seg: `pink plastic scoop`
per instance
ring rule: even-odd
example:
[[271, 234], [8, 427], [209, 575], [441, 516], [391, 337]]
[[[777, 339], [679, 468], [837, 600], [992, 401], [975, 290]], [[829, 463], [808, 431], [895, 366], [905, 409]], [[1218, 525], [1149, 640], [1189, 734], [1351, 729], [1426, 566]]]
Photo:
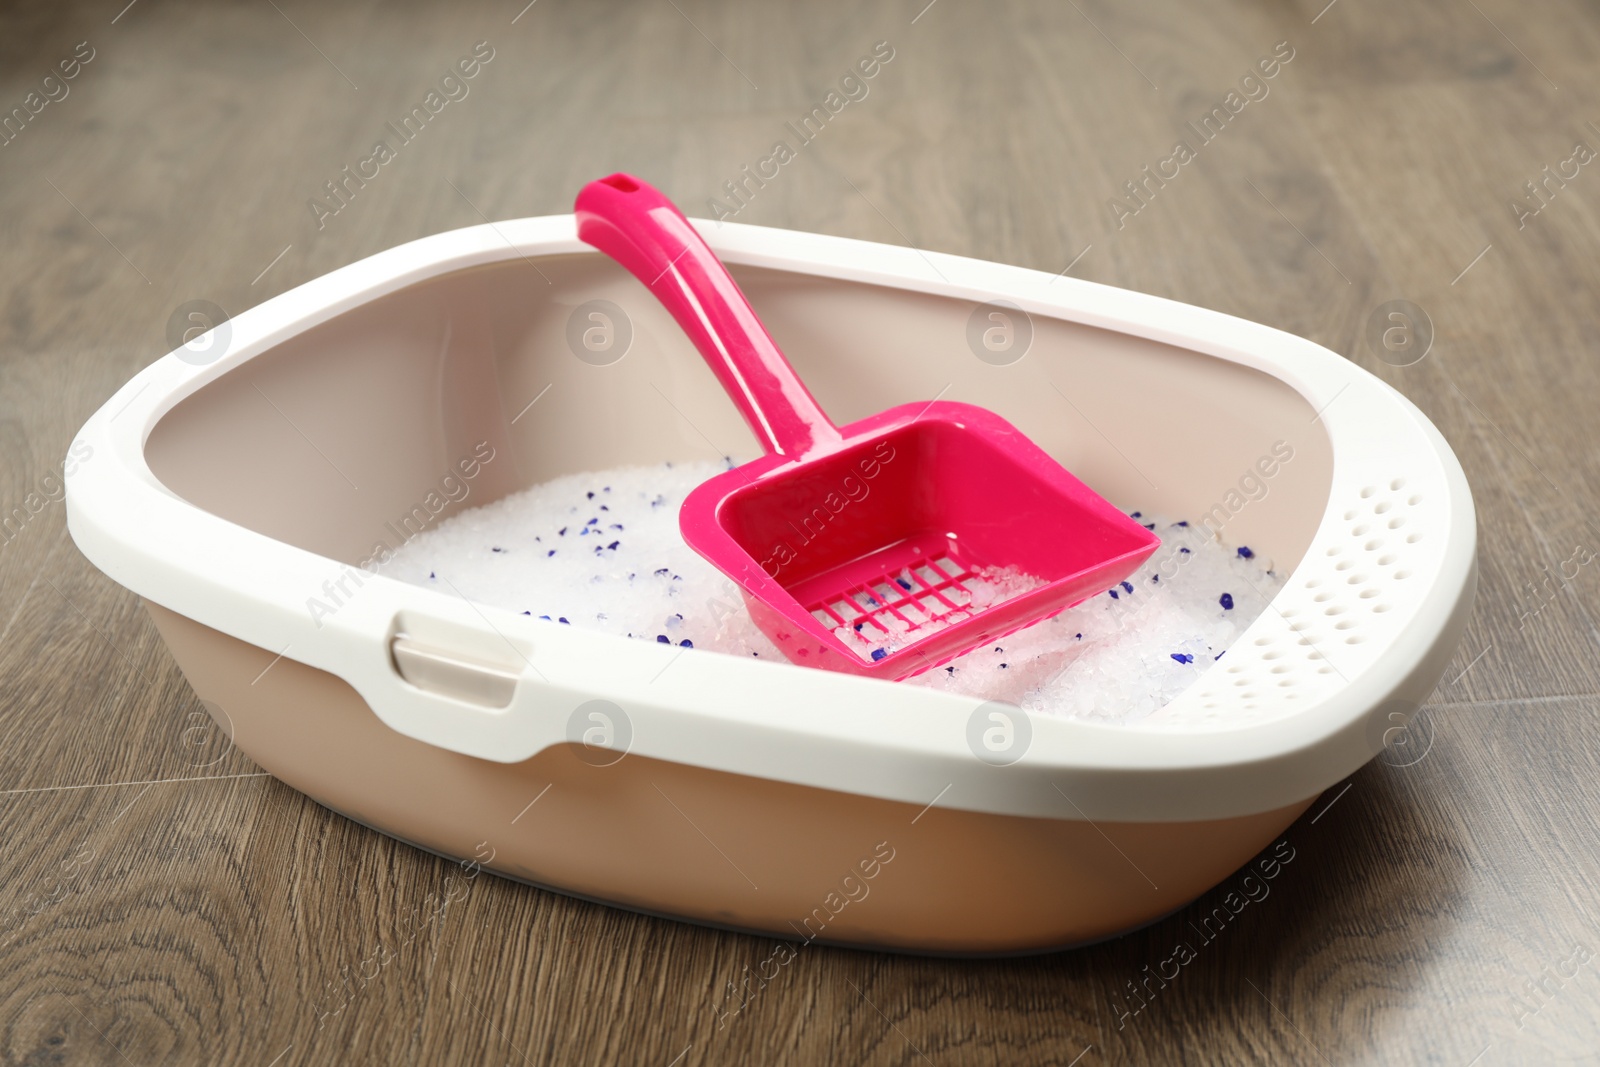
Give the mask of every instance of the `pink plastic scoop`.
[[739, 585], [757, 625], [796, 663], [890, 679], [913, 676], [1105, 590], [1135, 570], [1160, 545], [1158, 537], [1101, 498], [1000, 417], [976, 406], [940, 400], [907, 404], [839, 428], [832, 423], [802, 383], [720, 261], [676, 207], [653, 187], [623, 173], [587, 184], [575, 201], [579, 237], [630, 270], [676, 318], [737, 405], [767, 454], [697, 486], [682, 506], [679, 525], [687, 544]]

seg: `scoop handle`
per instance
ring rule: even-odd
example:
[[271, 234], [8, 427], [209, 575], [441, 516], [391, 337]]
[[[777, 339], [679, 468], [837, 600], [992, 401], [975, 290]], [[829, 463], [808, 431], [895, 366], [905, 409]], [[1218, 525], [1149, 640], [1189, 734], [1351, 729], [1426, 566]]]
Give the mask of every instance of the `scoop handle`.
[[640, 280], [672, 315], [699, 350], [768, 453], [799, 457], [843, 437], [805, 387], [726, 269], [678, 208], [653, 186], [628, 174], [618, 173], [589, 183], [581, 190], [574, 205], [579, 238], [614, 259]]

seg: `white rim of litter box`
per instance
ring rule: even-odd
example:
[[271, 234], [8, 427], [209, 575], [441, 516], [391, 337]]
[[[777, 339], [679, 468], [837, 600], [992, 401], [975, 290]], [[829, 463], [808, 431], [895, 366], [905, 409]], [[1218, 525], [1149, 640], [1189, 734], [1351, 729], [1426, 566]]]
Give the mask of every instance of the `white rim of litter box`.
[[[390, 728], [440, 748], [498, 762], [518, 762], [568, 738], [569, 713], [582, 702], [604, 698], [624, 708], [631, 722], [631, 754], [890, 800], [1001, 814], [1090, 820], [1191, 821], [1254, 814], [1308, 799], [1365, 763], [1426, 697], [1450, 658], [1472, 604], [1477, 534], [1471, 493], [1457, 459], [1424, 414], [1382, 381], [1314, 342], [1220, 313], [1077, 279], [933, 252], [777, 229], [696, 221], [710, 245], [729, 262], [978, 301], [1006, 298], [1033, 315], [1063, 319], [1169, 344], [1265, 371], [1302, 393], [1333, 441], [1331, 494], [1315, 538], [1284, 588], [1217, 666], [1153, 717], [1116, 725], [1038, 716], [1027, 718], [1032, 740], [1020, 761], [1000, 768], [978, 760], [969, 746], [969, 724], [984, 702], [927, 688], [626, 639], [548, 623], [378, 575], [318, 629], [304, 605], [345, 565], [221, 519], [176, 496], [158, 481], [144, 459], [145, 440], [162, 415], [199, 388], [293, 336], [364, 303], [435, 276], [512, 258], [585, 253], [569, 214], [470, 227], [416, 240], [319, 277], [231, 319], [232, 347], [211, 365], [196, 366], [169, 353], [135, 376], [89, 419], [79, 435], [94, 451], [66, 480], [69, 531], [88, 559], [130, 591], [226, 634], [344, 678]], [[511, 706], [495, 711], [412, 687], [396, 674], [388, 645], [401, 611], [502, 650], [509, 641], [525, 659]], [[1360, 526], [1383, 530], [1402, 562], [1356, 588], [1336, 567]], [[1260, 696], [1291, 676], [1297, 697], [1274, 702]]]

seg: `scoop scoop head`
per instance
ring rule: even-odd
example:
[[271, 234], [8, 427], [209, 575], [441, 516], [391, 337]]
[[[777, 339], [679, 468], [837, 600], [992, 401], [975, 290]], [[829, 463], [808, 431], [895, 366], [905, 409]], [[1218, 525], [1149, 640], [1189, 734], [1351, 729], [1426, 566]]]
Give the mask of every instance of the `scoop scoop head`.
[[695, 489], [684, 502], [679, 523], [687, 543], [739, 585], [755, 622], [796, 663], [898, 680], [931, 669], [1110, 588], [1133, 572], [1160, 545], [1157, 536], [1101, 498], [1002, 418], [981, 408], [954, 402], [907, 404], [842, 428], [839, 446], [798, 459], [771, 454], [716, 476]]

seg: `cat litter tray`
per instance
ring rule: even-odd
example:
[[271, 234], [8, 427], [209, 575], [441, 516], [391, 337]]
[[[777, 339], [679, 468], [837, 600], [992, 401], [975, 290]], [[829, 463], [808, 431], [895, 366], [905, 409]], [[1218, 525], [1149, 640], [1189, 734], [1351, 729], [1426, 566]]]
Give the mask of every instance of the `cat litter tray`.
[[[728, 224], [697, 224], [823, 405], [841, 421], [938, 395], [996, 411], [1113, 503], [1203, 522], [1266, 559], [1287, 584], [1222, 659], [1158, 712], [1124, 723], [1052, 718], [921, 687], [598, 634], [372, 574], [361, 564], [444, 517], [566, 473], [758, 451], [706, 365], [639, 282], [579, 242], [569, 214], [473, 227], [415, 241], [331, 273], [237, 316], [212, 338], [154, 362], [111, 398], [81, 431], [95, 455], [68, 479], [69, 531], [90, 561], [143, 598], [172, 654], [220, 726], [262, 768], [335, 811], [414, 845], [528, 882], [612, 905], [783, 938], [923, 952], [1016, 953], [1079, 945], [1145, 924], [1195, 899], [1272, 843], [1322, 792], [1362, 765], [1436, 684], [1467, 621], [1475, 582], [1475, 511], [1462, 470], [1441, 436], [1411, 403], [1367, 372], [1312, 342], [1210, 311], [1060, 276], [874, 243]], [[984, 331], [1003, 321], [1015, 329], [999, 356]]]

